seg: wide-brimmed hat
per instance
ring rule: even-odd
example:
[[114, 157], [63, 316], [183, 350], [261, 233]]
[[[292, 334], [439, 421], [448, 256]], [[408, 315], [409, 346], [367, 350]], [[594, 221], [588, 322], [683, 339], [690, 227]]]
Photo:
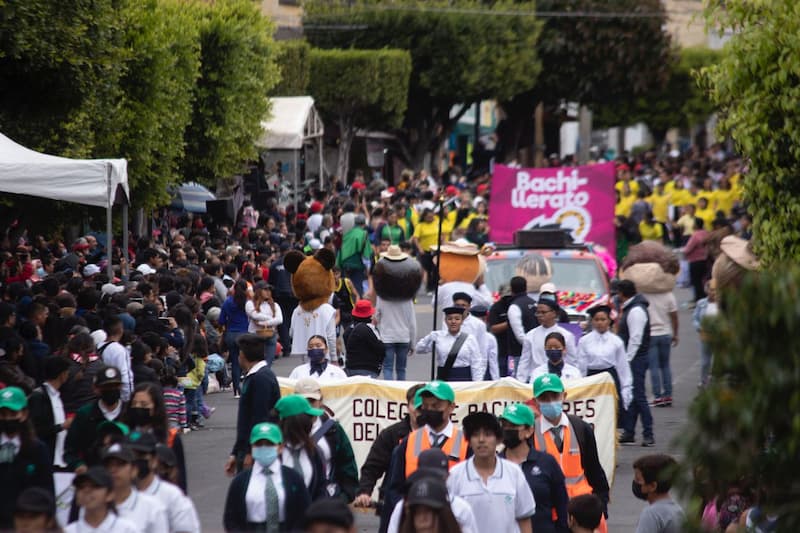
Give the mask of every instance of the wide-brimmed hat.
[[748, 270], [758, 270], [760, 267], [760, 261], [753, 253], [750, 246], [750, 242], [735, 235], [730, 235], [723, 238], [720, 243], [720, 247], [723, 253], [740, 266]]
[[399, 245], [390, 245], [387, 251], [380, 254], [380, 257], [392, 261], [401, 261], [406, 259], [410, 256], [407, 253], [403, 252]]
[[371, 317], [374, 313], [374, 309], [370, 301], [362, 299], [357, 301], [351, 313], [353, 317], [363, 319]]
[[[480, 254], [480, 249], [476, 244], [469, 242], [464, 239], [458, 239], [460, 240], [447, 242], [441, 245], [440, 252], [443, 253], [449, 253], [459, 255], [476, 256]], [[431, 248], [436, 249], [435, 245]]]

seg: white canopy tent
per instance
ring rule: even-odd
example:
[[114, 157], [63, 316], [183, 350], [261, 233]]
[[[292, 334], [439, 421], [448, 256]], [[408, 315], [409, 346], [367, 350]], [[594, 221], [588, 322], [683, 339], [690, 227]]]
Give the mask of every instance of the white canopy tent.
[[323, 187], [323, 145], [324, 125], [315, 107], [313, 98], [308, 96], [299, 96], [295, 97], [276, 97], [270, 98], [271, 106], [271, 120], [261, 122], [263, 132], [262, 136], [256, 143], [257, 147], [272, 150], [290, 150], [294, 152], [294, 180], [295, 202], [298, 195], [298, 152], [304, 148], [306, 142], [315, 139], [319, 152], [319, 177], [320, 187]]
[[[39, 153], [16, 143], [0, 133], [0, 191], [10, 193], [21, 194], [106, 208], [107, 212], [107, 247], [110, 256], [110, 242], [112, 234], [112, 208], [115, 203], [123, 205], [123, 227], [127, 228], [129, 193], [127, 170], [127, 161], [123, 159], [94, 159], [90, 160], [72, 159]], [[123, 231], [123, 250], [128, 251], [127, 231]], [[108, 261], [108, 277], [113, 277], [112, 261]]]

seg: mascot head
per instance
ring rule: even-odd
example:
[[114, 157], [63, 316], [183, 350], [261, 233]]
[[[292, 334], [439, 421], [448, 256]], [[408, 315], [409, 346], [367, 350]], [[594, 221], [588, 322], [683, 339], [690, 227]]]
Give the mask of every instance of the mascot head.
[[421, 285], [422, 279], [422, 270], [418, 262], [402, 251], [398, 245], [391, 245], [385, 253], [381, 254], [381, 259], [376, 263], [373, 273], [373, 281], [376, 294], [384, 300], [395, 301], [409, 300], [414, 298]]
[[292, 275], [292, 287], [295, 295], [299, 301], [299, 305], [306, 311], [310, 311], [327, 302], [335, 288], [333, 270], [335, 262], [335, 256], [332, 251], [322, 247], [312, 256], [306, 256], [297, 250], [287, 253], [284, 259], [284, 266]]
[[656, 241], [646, 240], [629, 248], [628, 254], [622, 264], [620, 270], [620, 278], [634, 281], [638, 292], [655, 294], [670, 292], [674, 289], [680, 267], [678, 259], [672, 251]]
[[460, 281], [474, 284], [484, 272], [486, 267], [484, 258], [481, 254], [481, 250], [474, 244], [460, 238], [459, 240], [445, 243], [440, 248], [438, 257], [439, 267], [439, 279], [442, 284], [455, 281]]
[[729, 288], [739, 288], [746, 273], [750, 271], [757, 271], [760, 267], [759, 259], [752, 253], [750, 242], [739, 237], [731, 235], [723, 238], [720, 244], [721, 253], [714, 262], [712, 269], [712, 278], [715, 282], [718, 291]]

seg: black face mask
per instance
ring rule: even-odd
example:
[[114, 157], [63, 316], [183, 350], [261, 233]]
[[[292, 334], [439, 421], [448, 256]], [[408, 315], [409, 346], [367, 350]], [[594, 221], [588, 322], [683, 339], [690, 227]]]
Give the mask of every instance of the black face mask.
[[151, 425], [152, 420], [152, 416], [150, 413], [150, 409], [138, 407], [129, 407], [127, 413], [129, 425], [131, 428], [147, 426]]
[[416, 418], [419, 426], [427, 425], [433, 428], [441, 426], [444, 421], [444, 413], [440, 411], [432, 410], [421, 410], [420, 415]]
[[522, 441], [519, 436], [519, 429], [507, 429], [503, 431], [503, 443], [507, 449], [511, 449], [515, 448], [520, 445]]
[[637, 483], [634, 479], [632, 482], [632, 492], [635, 497], [641, 500], [646, 501], [648, 498], [646, 494], [642, 492], [642, 483]]
[[0, 420], [0, 432], [9, 436], [16, 435], [21, 431], [22, 427], [22, 421], [15, 419], [9, 420]]
[[100, 392], [100, 397], [102, 401], [106, 404], [110, 406], [116, 404], [120, 400], [121, 394], [121, 389], [107, 389]]
[[134, 460], [134, 464], [137, 468], [137, 479], [141, 480], [145, 479], [150, 473], [149, 459], [144, 458]]

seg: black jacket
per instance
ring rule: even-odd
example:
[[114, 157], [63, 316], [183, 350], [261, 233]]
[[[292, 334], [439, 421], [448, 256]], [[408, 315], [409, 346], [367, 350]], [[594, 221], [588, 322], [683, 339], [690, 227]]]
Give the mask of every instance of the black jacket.
[[[100, 453], [97, 427], [106, 420], [99, 406], [99, 400], [83, 406], [77, 411], [68, 431], [65, 443], [64, 460], [67, 464], [69, 469], [73, 470], [82, 465], [93, 466], [100, 463]], [[124, 421], [127, 409], [127, 403], [123, 402], [120, 414], [114, 421]]]
[[[379, 478], [389, 472], [393, 449], [412, 431], [408, 414], [404, 419], [382, 430], [374, 442], [362, 467], [358, 492], [360, 494], [371, 494]], [[383, 500], [384, 487], [382, 483], [379, 493]]]
[[593, 493], [601, 499], [606, 509], [609, 501], [609, 485], [605, 472], [600, 463], [594, 431], [592, 426], [582, 420], [579, 416], [573, 415], [567, 415], [575, 433], [581, 453], [581, 462], [586, 479], [592, 488]]
[[83, 405], [97, 400], [97, 396], [93, 387], [94, 378], [99, 371], [105, 367], [103, 360], [99, 358], [84, 365], [70, 359], [69, 379], [60, 389], [62, 400], [66, 413], [76, 413]]
[[270, 414], [280, 397], [280, 389], [274, 373], [265, 366], [253, 374], [245, 377], [242, 384], [237, 417], [236, 440], [231, 454], [239, 458], [250, 452], [249, 438], [252, 427], [258, 423], [271, 421]]
[[366, 370], [378, 374], [380, 372], [385, 355], [385, 348], [383, 343], [368, 324], [361, 322], [357, 322], [345, 330], [344, 337], [347, 355], [346, 368], [350, 370]]
[[29, 416], [33, 423], [35, 432], [39, 440], [47, 446], [51, 463], [54, 459], [56, 436], [64, 428], [59, 424], [55, 424], [52, 403], [46, 390], [42, 386], [36, 388], [28, 398], [28, 402]]
[[51, 467], [52, 462], [46, 446], [39, 439], [35, 439], [22, 445], [21, 449], [12, 462], [0, 464], [0, 518], [0, 530], [4, 531], [13, 529], [13, 513], [17, 498], [24, 490], [30, 487], [40, 487], [54, 494], [53, 476]]
[[626, 349], [631, 335], [627, 321], [630, 311], [636, 307], [641, 307], [647, 316], [647, 320], [643, 329], [641, 343], [634, 357], [647, 356], [649, 350], [650, 336], [650, 323], [648, 307], [649, 303], [645, 297], [640, 294], [636, 294], [632, 298], [623, 308], [622, 315], [619, 322], [618, 335], [623, 341]]
[[[284, 521], [280, 527], [280, 531], [294, 531], [301, 526], [301, 522], [311, 501], [310, 495], [300, 475], [290, 468], [281, 465], [281, 474], [285, 493], [284, 512]], [[247, 519], [246, 495], [249, 484], [252, 469], [246, 469], [239, 473], [232, 481], [228, 491], [224, 509], [223, 524], [226, 531], [231, 532], [238, 532], [255, 531], [256, 529], [249, 526]]]
[[134, 385], [138, 385], [142, 383], [147, 383], [147, 382], [156, 384], [160, 386], [160, 381], [154, 369], [150, 368], [146, 363], [133, 363], [131, 369], [133, 373]]

